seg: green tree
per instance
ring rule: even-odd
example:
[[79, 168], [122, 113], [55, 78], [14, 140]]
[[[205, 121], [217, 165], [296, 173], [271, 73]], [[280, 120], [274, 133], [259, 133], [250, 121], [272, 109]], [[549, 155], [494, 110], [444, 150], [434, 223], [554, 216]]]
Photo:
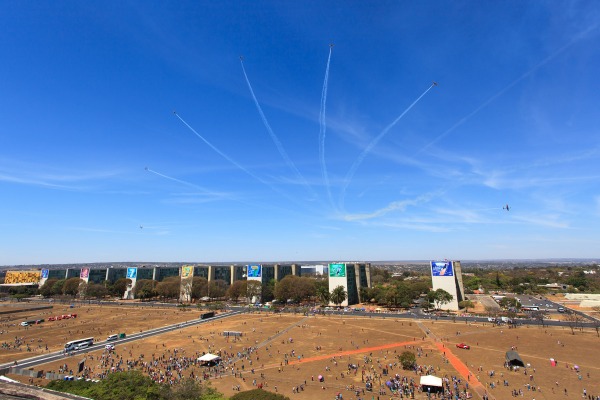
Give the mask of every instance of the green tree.
[[100, 284], [92, 283], [88, 283], [86, 290], [86, 297], [91, 298], [101, 299], [107, 296], [108, 294], [108, 290], [104, 285]]
[[330, 295], [327, 281], [319, 281], [317, 282], [316, 283], [316, 297], [320, 304], [324, 305], [328, 304], [330, 299]]
[[468, 309], [470, 309], [474, 308], [474, 303], [470, 300], [464, 300], [458, 303], [458, 304], [460, 308], [464, 308], [466, 313], [467, 311], [468, 313]]
[[121, 298], [123, 298], [124, 294], [127, 289], [128, 286], [132, 284], [132, 280], [131, 279], [123, 278], [119, 278], [115, 283], [109, 286], [109, 294], [116, 297]]
[[409, 351], [403, 351], [398, 357], [400, 363], [405, 370], [409, 370], [414, 368], [416, 364], [416, 357], [414, 353]]
[[243, 280], [238, 280], [233, 282], [233, 284], [229, 286], [226, 293], [229, 299], [234, 300], [236, 303], [240, 297], [246, 297], [247, 289], [247, 281]]
[[219, 279], [209, 282], [209, 297], [213, 298], [221, 298], [225, 296], [227, 289], [228, 285], [227, 284], [224, 280]]
[[445, 290], [441, 289], [437, 289], [437, 290], [429, 292], [427, 296], [430, 302], [434, 304], [436, 309], [440, 309], [443, 305], [447, 304], [453, 300], [453, 296]]
[[274, 296], [276, 283], [275, 279], [271, 279], [264, 285], [262, 285], [261, 292], [261, 298], [263, 302], [269, 302], [274, 300], [275, 298], [275, 294]]
[[521, 308], [521, 304], [516, 298], [512, 297], [503, 297], [498, 303], [503, 309], [507, 309], [512, 308], [519, 309]]
[[274, 295], [277, 300], [284, 303], [290, 300], [295, 303], [297, 303], [315, 296], [316, 292], [315, 287], [315, 282], [313, 279], [306, 277], [300, 277], [293, 275], [287, 275], [280, 281], [276, 283]]
[[58, 279], [54, 278], [50, 278], [45, 281], [45, 283], [39, 289], [40, 294], [45, 297], [49, 297], [55, 294], [53, 290], [54, 286], [58, 280]]
[[253, 301], [253, 299], [258, 298], [256, 299], [260, 298], [263, 301], [268, 301], [270, 300], [265, 300], [261, 298], [261, 293], [262, 293], [263, 289], [262, 286], [263, 286], [261, 282], [256, 280], [249, 280], [247, 282], [245, 295], [248, 299], [249, 301]]
[[184, 379], [176, 385], [170, 387], [164, 384], [162, 388], [164, 391], [163, 398], [170, 400], [196, 400], [223, 399], [222, 395], [211, 388], [203, 386], [194, 380], [187, 378], [189, 379]]
[[148, 299], [157, 295], [155, 290], [157, 283], [156, 281], [148, 279], [140, 279], [142, 280], [137, 280], [134, 289], [135, 297], [141, 299]]
[[335, 305], [340, 306], [347, 298], [347, 293], [344, 287], [340, 285], [340, 286], [335, 287], [332, 291], [330, 295], [330, 299]]
[[192, 299], [200, 299], [204, 297], [208, 296], [208, 282], [207, 278], [194, 276], [192, 279]]
[[52, 287], [52, 295], [59, 295], [63, 294], [63, 288], [66, 281], [65, 279], [58, 279]]
[[156, 284], [155, 290], [156, 294], [164, 299], [178, 299], [180, 294], [181, 278], [177, 276], [172, 276], [166, 278], [162, 281]]
[[79, 278], [75, 277], [74, 278], [70, 278], [65, 281], [63, 286], [62, 291], [64, 295], [76, 296], [78, 294], [80, 283], [84, 281]]

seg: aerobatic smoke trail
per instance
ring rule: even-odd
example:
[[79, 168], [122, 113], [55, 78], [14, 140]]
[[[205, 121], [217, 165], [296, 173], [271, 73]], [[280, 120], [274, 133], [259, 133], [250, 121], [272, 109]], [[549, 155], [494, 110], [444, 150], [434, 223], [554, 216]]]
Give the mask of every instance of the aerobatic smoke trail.
[[340, 201], [341, 208], [343, 208], [345, 193], [347, 188], [351, 182], [352, 179], [357, 170], [366, 157], [378, 143], [389, 131], [392, 128], [422, 99], [433, 87], [437, 86], [437, 83], [433, 82], [430, 87], [426, 90], [406, 109], [390, 124], [376, 137], [366, 146], [349, 170], [344, 180]]
[[154, 174], [160, 177], [188, 186], [208, 192], [210, 192], [210, 191], [195, 184], [185, 181], [166, 175], [162, 174], [147, 167], [145, 167], [145, 170]]
[[325, 158], [325, 147], [326, 125], [326, 106], [328, 83], [329, 69], [333, 45], [330, 43], [329, 54], [325, 74], [322, 92], [321, 105], [319, 117], [320, 128], [319, 137], [319, 152], [322, 175], [329, 201], [333, 208], [335, 209], [333, 198], [331, 192], [330, 185]]
[[458, 121], [452, 126], [416, 152], [414, 156], [418, 155], [442, 139], [464, 123], [473, 116], [517, 84], [551, 61], [576, 43], [586, 38], [589, 33], [595, 30], [599, 24], [595, 24], [574, 37], [572, 40], [561, 47], [541, 61], [522, 75], [485, 101], [473, 111]]
[[184, 120], [174, 111], [174, 115], [186, 126], [199, 138], [207, 145], [216, 152], [239, 169], [262, 183], [267, 184], [265, 185], [271, 186], [271, 185], [247, 169], [238, 163], [220, 150], [211, 143], [201, 135]]
[[252, 97], [263, 123], [269, 134], [272, 140], [276, 146], [280, 154], [288, 166], [296, 175], [299, 179], [307, 188], [312, 195], [315, 194], [310, 187], [307, 182], [288, 155], [279, 139], [275, 134], [270, 125], [256, 97], [246, 72], [243, 61], [243, 57], [240, 57], [240, 61], [243, 73]]
[[201, 135], [174, 111], [174, 115], [199, 138], [212, 149], [236, 167], [244, 172], [248, 175], [285, 197], [296, 204], [300, 205], [299, 204], [296, 199], [290, 196], [278, 189], [268, 182], [264, 180], [241, 165], [220, 150], [211, 143]]

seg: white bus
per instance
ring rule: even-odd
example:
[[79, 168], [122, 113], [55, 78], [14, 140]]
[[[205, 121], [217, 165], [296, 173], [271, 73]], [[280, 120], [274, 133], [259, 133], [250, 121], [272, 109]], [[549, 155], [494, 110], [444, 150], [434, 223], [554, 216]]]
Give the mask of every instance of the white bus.
[[65, 352], [86, 348], [93, 345], [94, 341], [94, 340], [93, 336], [89, 338], [75, 340], [67, 342], [64, 347]]
[[539, 307], [537, 306], [522, 306], [521, 309], [523, 311], [539, 311]]

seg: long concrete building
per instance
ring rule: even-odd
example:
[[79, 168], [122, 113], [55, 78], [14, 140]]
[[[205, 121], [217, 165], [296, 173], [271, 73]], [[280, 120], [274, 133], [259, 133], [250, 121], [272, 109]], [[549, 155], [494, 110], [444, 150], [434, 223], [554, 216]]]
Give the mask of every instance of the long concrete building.
[[[193, 265], [169, 266], [122, 266], [106, 267], [86, 266], [71, 268], [43, 268], [27, 270], [9, 270], [5, 272], [5, 280], [1, 287], [24, 286], [41, 286], [49, 279], [63, 279], [78, 278], [87, 283], [94, 283], [98, 284], [106, 282], [113, 283], [122, 278], [131, 279], [131, 286], [125, 294], [126, 300], [135, 298], [134, 290], [136, 281], [144, 279], [153, 280], [160, 282], [169, 277], [176, 276], [181, 277], [182, 282], [180, 296], [180, 301], [191, 301], [191, 284], [193, 277], [204, 277], [210, 282], [220, 280], [230, 285], [239, 280], [253, 280], [266, 284], [272, 279], [279, 281], [289, 275], [302, 276], [303, 266], [299, 263], [276, 263], [274, 264]], [[370, 286], [370, 264], [349, 263], [348, 276], [353, 276], [344, 285], [348, 293], [347, 303], [352, 304], [359, 302], [359, 289], [363, 286]], [[314, 265], [304, 270], [314, 276]]]

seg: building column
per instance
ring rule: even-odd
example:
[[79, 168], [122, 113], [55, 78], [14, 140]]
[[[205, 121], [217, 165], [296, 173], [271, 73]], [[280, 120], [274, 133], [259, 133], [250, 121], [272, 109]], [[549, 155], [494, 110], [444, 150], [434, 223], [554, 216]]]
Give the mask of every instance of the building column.
[[355, 264], [353, 265], [355, 273], [356, 292], [357, 290], [358, 303], [362, 303], [361, 293], [360, 288], [361, 290], [360, 277], [360, 264]]

